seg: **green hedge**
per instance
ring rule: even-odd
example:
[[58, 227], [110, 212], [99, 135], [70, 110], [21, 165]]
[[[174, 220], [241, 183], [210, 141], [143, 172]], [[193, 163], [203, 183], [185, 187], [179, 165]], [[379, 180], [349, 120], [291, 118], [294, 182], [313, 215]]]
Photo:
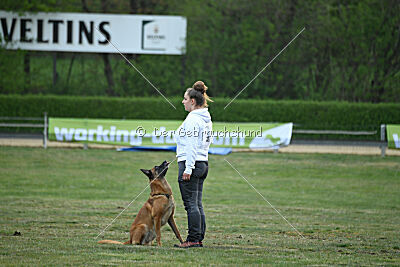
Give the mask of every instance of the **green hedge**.
[[[295, 122], [295, 129], [348, 130], [378, 131], [376, 135], [371, 137], [349, 137], [353, 139], [360, 139], [379, 140], [380, 132], [379, 133], [380, 124], [400, 124], [400, 104], [381, 104], [334, 102], [288, 101], [254, 100], [245, 100], [237, 99], [224, 109], [231, 99], [214, 98], [214, 103], [210, 103], [210, 111], [214, 121], [241, 122]], [[165, 99], [160, 97], [144, 98], [81, 97], [65, 96], [15, 95], [0, 95], [0, 116], [19, 117], [41, 117], [45, 111], [49, 117], [94, 118], [132, 119], [183, 120], [186, 115], [180, 98], [173, 98], [169, 99], [176, 108], [175, 110]], [[295, 138], [313, 138], [309, 135], [295, 135]]]

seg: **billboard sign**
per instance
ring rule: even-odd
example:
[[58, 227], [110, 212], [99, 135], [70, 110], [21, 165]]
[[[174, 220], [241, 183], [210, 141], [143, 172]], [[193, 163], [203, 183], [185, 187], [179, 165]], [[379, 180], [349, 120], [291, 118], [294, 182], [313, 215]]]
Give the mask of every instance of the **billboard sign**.
[[[170, 146], [176, 144], [175, 135], [191, 135], [202, 134], [197, 132], [182, 132], [177, 130], [183, 121], [165, 120], [121, 120], [99, 119], [81, 119], [59, 118], [49, 118], [49, 140], [63, 142], [101, 143], [106, 144], [134, 146]], [[280, 147], [289, 145], [292, 134], [293, 123], [235, 123], [213, 122], [212, 130], [205, 134], [212, 138], [212, 147], [250, 148], [252, 149], [265, 148], [276, 149]]]
[[133, 15], [100, 14], [88, 13], [26, 13], [22, 14], [0, 10], [0, 35], [1, 45], [7, 49], [15, 49], [49, 51], [80, 52], [109, 53], [118, 53], [117, 49], [123, 53], [148, 54], [160, 54], [179, 55], [185, 53], [186, 41], [186, 18], [179, 16]]
[[388, 145], [388, 148], [396, 149], [400, 149], [400, 125], [386, 125], [386, 129]]

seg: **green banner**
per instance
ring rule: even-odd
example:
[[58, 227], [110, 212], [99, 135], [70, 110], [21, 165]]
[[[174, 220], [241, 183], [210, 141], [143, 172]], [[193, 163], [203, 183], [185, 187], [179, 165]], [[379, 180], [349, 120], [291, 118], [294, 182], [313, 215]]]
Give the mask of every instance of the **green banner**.
[[[49, 118], [49, 140], [64, 142], [102, 143], [107, 144], [134, 146], [169, 146], [176, 145], [174, 139], [174, 135], [181, 134], [176, 131], [183, 121], [147, 120], [120, 120], [98, 119]], [[280, 146], [285, 146], [289, 145], [292, 133], [292, 123], [233, 123], [213, 122], [213, 128], [211, 133], [213, 141], [211, 146], [216, 147], [276, 148]]]
[[386, 125], [386, 129], [388, 145], [388, 148], [391, 148], [400, 149], [400, 125]]

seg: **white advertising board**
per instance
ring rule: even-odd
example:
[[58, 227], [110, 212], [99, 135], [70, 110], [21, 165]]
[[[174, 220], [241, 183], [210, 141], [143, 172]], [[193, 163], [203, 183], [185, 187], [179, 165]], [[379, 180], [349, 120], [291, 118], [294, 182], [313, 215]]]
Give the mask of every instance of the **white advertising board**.
[[[177, 55], [184, 54], [186, 49], [186, 28], [187, 22], [186, 18], [178, 16], [129, 15], [82, 13], [25, 13], [21, 15], [13, 12], [0, 11], [0, 37], [1, 45], [7, 49], [37, 50], [44, 51], [84, 52], [105, 53], [118, 53], [117, 49], [123, 53], [148, 54], [162, 54]], [[112, 44], [108, 43], [107, 38]]]

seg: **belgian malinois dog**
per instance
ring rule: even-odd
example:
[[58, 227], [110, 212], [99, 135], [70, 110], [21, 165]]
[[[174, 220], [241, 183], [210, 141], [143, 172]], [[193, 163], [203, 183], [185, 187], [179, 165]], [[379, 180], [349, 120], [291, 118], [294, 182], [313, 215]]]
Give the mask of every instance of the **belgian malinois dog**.
[[178, 240], [183, 243], [181, 236], [174, 219], [175, 202], [172, 194], [172, 190], [165, 177], [170, 162], [164, 161], [161, 165], [153, 167], [151, 170], [140, 169], [149, 179], [151, 191], [150, 197], [140, 210], [132, 224], [130, 231], [130, 240], [124, 243], [111, 240], [104, 240], [97, 242], [103, 244], [124, 244], [147, 245], [152, 244], [152, 241], [156, 238], [158, 246], [161, 246], [161, 226], [165, 225], [167, 221]]

